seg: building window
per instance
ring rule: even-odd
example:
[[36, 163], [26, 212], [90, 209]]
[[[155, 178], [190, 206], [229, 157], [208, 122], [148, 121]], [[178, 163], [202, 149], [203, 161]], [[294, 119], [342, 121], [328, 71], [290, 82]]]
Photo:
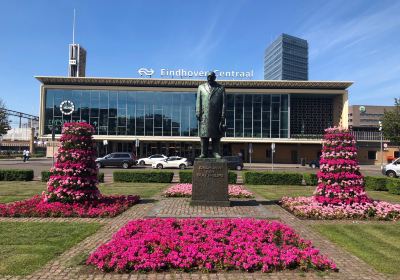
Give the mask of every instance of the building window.
[[368, 160], [376, 160], [376, 151], [368, 151]]

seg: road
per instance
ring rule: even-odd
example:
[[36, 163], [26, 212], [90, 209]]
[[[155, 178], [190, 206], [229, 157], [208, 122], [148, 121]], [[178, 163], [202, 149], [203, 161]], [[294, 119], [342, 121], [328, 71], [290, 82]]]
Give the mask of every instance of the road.
[[[52, 159], [31, 159], [30, 161], [25, 163], [20, 160], [0, 160], [0, 169], [33, 169], [35, 178], [40, 178], [41, 171], [50, 169], [52, 165]], [[315, 173], [318, 169], [313, 169], [307, 166], [302, 166], [298, 164], [274, 164], [274, 171], [303, 172]], [[259, 163], [252, 163], [254, 164], [245, 163], [244, 170], [250, 170], [271, 171], [272, 169], [271, 164]], [[380, 166], [368, 165], [361, 165], [361, 171], [364, 175], [368, 175], [373, 176], [381, 175], [380, 170]], [[109, 168], [102, 168], [100, 171], [105, 173], [105, 177], [111, 178], [113, 171], [118, 170], [124, 170], [121, 168]], [[141, 167], [137, 166], [127, 170], [147, 169], [151, 169], [151, 166]], [[177, 174], [178, 170], [174, 169]]]

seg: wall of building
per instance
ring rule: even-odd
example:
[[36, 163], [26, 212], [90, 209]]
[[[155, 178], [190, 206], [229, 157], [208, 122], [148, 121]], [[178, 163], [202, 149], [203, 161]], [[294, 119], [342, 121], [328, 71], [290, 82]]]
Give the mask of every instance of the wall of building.
[[[379, 122], [383, 116], [385, 111], [389, 111], [394, 109], [394, 106], [371, 106], [353, 105], [349, 107], [349, 113], [348, 111], [349, 119], [349, 126], [352, 126], [354, 128], [378, 128]], [[360, 107], [364, 107], [365, 111], [360, 111]]]

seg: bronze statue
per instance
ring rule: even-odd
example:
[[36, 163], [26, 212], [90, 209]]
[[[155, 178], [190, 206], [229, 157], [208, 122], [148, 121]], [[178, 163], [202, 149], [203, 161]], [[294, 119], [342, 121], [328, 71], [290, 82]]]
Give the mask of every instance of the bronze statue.
[[216, 76], [214, 72], [209, 72], [207, 75], [207, 83], [202, 84], [198, 87], [196, 103], [196, 116], [199, 122], [199, 136], [201, 139], [201, 153], [200, 158], [204, 158], [208, 157], [209, 138], [212, 138], [212, 156], [215, 158], [221, 158], [220, 151], [219, 153], [220, 140], [225, 131], [225, 105], [226, 99], [225, 88], [216, 82]]

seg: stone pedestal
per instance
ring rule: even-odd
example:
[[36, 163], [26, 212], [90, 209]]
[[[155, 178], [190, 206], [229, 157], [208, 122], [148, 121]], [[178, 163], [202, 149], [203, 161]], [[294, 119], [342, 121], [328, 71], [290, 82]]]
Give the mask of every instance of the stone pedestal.
[[207, 158], [203, 159], [196, 159], [194, 163], [194, 167], [192, 181], [192, 194], [191, 205], [218, 206], [229, 207], [230, 205], [228, 190], [228, 173], [227, 162], [222, 159]]

